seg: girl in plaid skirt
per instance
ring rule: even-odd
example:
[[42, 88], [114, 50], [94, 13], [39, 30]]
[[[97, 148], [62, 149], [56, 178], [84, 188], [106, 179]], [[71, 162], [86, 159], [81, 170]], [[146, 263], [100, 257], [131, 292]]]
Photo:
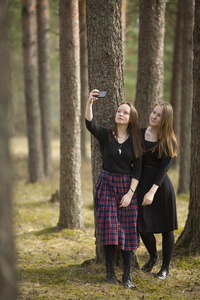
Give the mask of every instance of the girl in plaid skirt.
[[106, 263], [106, 278], [109, 283], [117, 284], [113, 266], [114, 258], [114, 249], [117, 247], [122, 250], [122, 257], [124, 265], [124, 271], [122, 280], [124, 287], [132, 287], [131, 278], [131, 270], [133, 250], [137, 249], [140, 243], [137, 228], [137, 216], [138, 212], [137, 197], [137, 192], [136, 190], [141, 173], [142, 138], [138, 123], [137, 112], [132, 104], [128, 102], [122, 102], [116, 111], [114, 128], [109, 130], [96, 124], [93, 118], [92, 107], [93, 101], [98, 99], [99, 91], [95, 88], [90, 94], [87, 104], [85, 116], [87, 129], [96, 137], [100, 144], [100, 148], [102, 155], [102, 170], [97, 183], [96, 188], [95, 199], [96, 217], [100, 239], [100, 243], [104, 246], [104, 251]]

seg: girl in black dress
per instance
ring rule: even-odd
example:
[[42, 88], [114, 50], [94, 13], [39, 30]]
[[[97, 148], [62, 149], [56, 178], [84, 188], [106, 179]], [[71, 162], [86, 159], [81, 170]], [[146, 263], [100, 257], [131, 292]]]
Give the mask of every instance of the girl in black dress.
[[137, 215], [138, 211], [137, 198], [137, 193], [136, 189], [141, 175], [142, 162], [140, 157], [142, 153], [142, 149], [141, 145], [142, 139], [137, 119], [137, 112], [131, 103], [127, 102], [122, 102], [119, 106], [115, 116], [115, 122], [113, 130], [108, 130], [96, 124], [93, 118], [92, 107], [93, 101], [98, 99], [99, 91], [95, 89], [90, 93], [86, 108], [85, 116], [87, 129], [96, 137], [100, 144], [100, 148], [102, 156], [102, 169], [96, 186], [95, 201], [96, 218], [98, 227], [98, 231], [100, 239], [100, 244], [104, 246], [104, 251], [106, 263], [106, 278], [109, 283], [116, 284], [118, 283], [116, 279], [113, 266], [114, 258], [114, 251], [115, 247], [121, 249], [124, 266], [124, 271], [122, 279], [123, 285], [130, 288], [133, 286], [131, 282], [131, 270], [133, 250], [137, 249], [140, 243], [139, 238], [139, 234], [137, 230]]
[[159, 263], [159, 258], [156, 247], [156, 241], [154, 233], [162, 233], [162, 268], [156, 276], [161, 279], [166, 279], [169, 272], [169, 265], [173, 254], [174, 244], [174, 235], [173, 231], [177, 228], [177, 224], [176, 203], [174, 189], [167, 173], [171, 163], [172, 158], [177, 155], [178, 147], [176, 139], [173, 130], [173, 111], [172, 106], [168, 103], [164, 102], [155, 105], [149, 119], [149, 125], [147, 128], [141, 129], [144, 141], [145, 151], [142, 161], [142, 173], [138, 190], [138, 230], [140, 233], [142, 240], [150, 255], [150, 259], [141, 269], [149, 273], [155, 265]]

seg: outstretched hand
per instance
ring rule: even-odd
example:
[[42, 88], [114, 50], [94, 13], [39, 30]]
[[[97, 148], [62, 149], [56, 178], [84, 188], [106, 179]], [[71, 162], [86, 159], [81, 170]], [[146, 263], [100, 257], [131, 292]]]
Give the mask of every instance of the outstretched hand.
[[94, 89], [90, 92], [88, 100], [89, 103], [93, 103], [93, 101], [98, 100], [99, 90], [98, 89]]

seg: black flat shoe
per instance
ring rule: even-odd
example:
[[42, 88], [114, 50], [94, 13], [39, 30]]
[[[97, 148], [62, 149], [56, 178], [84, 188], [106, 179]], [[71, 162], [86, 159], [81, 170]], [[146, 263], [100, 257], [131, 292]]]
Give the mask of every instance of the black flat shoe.
[[159, 256], [156, 258], [158, 259], [150, 258], [148, 262], [147, 262], [143, 265], [142, 270], [146, 272], [150, 272], [154, 266], [156, 266], [159, 262]]
[[122, 281], [124, 287], [127, 288], [133, 288], [134, 287], [130, 279], [126, 279]]
[[162, 269], [157, 273], [156, 277], [162, 280], [165, 280], [167, 277], [169, 273], [170, 272], [166, 269]]

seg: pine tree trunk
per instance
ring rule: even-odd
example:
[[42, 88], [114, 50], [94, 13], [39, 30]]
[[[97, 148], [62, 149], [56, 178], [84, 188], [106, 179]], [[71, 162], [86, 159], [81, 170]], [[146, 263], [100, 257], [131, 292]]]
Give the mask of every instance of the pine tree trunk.
[[86, 0], [80, 0], [79, 3], [79, 10], [80, 30], [80, 59], [81, 79], [81, 151], [82, 159], [86, 159], [87, 158], [86, 149], [86, 142], [87, 134], [85, 124], [85, 109], [88, 96], [88, 72], [87, 51], [87, 44], [86, 23]]
[[13, 231], [12, 200], [12, 169], [10, 157], [9, 141], [10, 133], [9, 110], [11, 103], [11, 99], [9, 81], [10, 81], [9, 50], [8, 52], [9, 47], [7, 31], [6, 25], [8, 20], [6, 20], [7, 12], [7, 1], [0, 1], [0, 76], [0, 89], [1, 93], [0, 104], [0, 143], [1, 147], [0, 158], [0, 244], [0, 300], [13, 300], [17, 299], [17, 276], [15, 266], [15, 251]]
[[83, 226], [81, 192], [81, 179], [80, 172], [81, 162], [80, 139], [80, 81], [79, 44], [79, 27], [78, 0], [70, 0], [64, 1], [60, 0], [59, 4], [60, 24], [60, 95], [61, 99], [60, 112], [60, 127], [61, 141], [60, 152], [61, 156], [60, 161], [60, 216], [58, 226], [60, 228], [79, 228], [83, 228]]
[[[171, 88], [171, 104], [173, 107], [174, 119], [173, 117], [174, 131], [175, 132], [179, 145], [180, 139], [180, 128], [181, 106], [181, 102], [182, 80], [182, 42], [183, 20], [183, 15], [182, 10], [183, 10], [182, 6], [183, 6], [182, 0], [178, 0], [177, 11], [176, 27], [175, 38], [174, 48], [173, 67], [172, 79]], [[173, 167], [177, 168], [179, 164], [179, 155], [177, 158], [173, 159], [172, 163]]]
[[193, 102], [192, 119], [191, 142], [191, 160], [190, 183], [190, 196], [189, 211], [188, 216], [184, 230], [177, 241], [177, 245], [185, 250], [189, 250], [191, 252], [196, 255], [200, 255], [200, 186], [199, 182], [200, 166], [200, 159], [199, 161], [200, 153], [200, 83], [199, 85], [200, 79], [200, 2], [196, 0], [195, 5], [194, 37], [194, 58], [193, 69], [194, 87]]
[[181, 109], [181, 124], [180, 143], [179, 147], [180, 151], [180, 162], [179, 179], [178, 194], [185, 193], [189, 193], [190, 169], [190, 153], [191, 131], [191, 125], [192, 103], [193, 83], [192, 74], [193, 52], [192, 53], [193, 41], [193, 16], [194, 8], [193, 1], [189, 0], [185, 0], [183, 7], [183, 50], [182, 81], [182, 93], [181, 100], [182, 98]]
[[126, 14], [127, 0], [122, 0], [122, 42], [123, 52], [123, 56], [124, 60], [123, 65], [125, 65], [125, 49], [126, 33]]
[[24, 73], [25, 87], [26, 110], [27, 122], [27, 129], [28, 143], [29, 153], [28, 162], [30, 181], [35, 182], [43, 179], [43, 165], [41, 141], [41, 132], [40, 115], [38, 97], [38, 70], [37, 47], [37, 32], [36, 9], [36, 0], [22, 0], [22, 22], [23, 44]]
[[135, 106], [138, 111], [139, 115], [139, 123], [142, 128], [148, 125], [151, 108], [152, 103], [156, 101], [163, 101], [163, 59], [164, 43], [165, 21], [165, 14], [166, 0], [140, 0], [140, 14], [139, 18], [140, 22], [139, 43], [138, 56], [138, 65], [137, 82], [136, 93]]
[[38, 47], [39, 69], [39, 99], [41, 116], [42, 138], [43, 154], [44, 168], [44, 172], [46, 177], [51, 178], [52, 174], [52, 168], [51, 145], [51, 126], [50, 109], [51, 105], [50, 100], [50, 67], [49, 32], [49, 7], [48, 0], [37, 0], [37, 9], [38, 31]]
[[[122, 4], [121, 0], [114, 1], [98, 0], [94, 2], [93, 0], [89, 0], [86, 2], [87, 14], [87, 25], [88, 47], [88, 61], [89, 83], [89, 90], [96, 88], [107, 91], [107, 96], [93, 104], [93, 111], [95, 120], [98, 124], [108, 128], [113, 126], [115, 113], [116, 109], [120, 102], [124, 100], [124, 85], [123, 62], [122, 32], [121, 19], [121, 12]], [[101, 169], [102, 162], [100, 153], [99, 144], [96, 139], [92, 137], [91, 151], [92, 155], [92, 163], [93, 191], [94, 191]], [[96, 261], [100, 263], [104, 262], [104, 257], [103, 248], [100, 243], [96, 219], [95, 205], [94, 207], [95, 230], [96, 244]], [[121, 253], [117, 252], [116, 254], [115, 261], [117, 264], [121, 264]], [[134, 267], [138, 268], [138, 262], [136, 254], [134, 257]]]

